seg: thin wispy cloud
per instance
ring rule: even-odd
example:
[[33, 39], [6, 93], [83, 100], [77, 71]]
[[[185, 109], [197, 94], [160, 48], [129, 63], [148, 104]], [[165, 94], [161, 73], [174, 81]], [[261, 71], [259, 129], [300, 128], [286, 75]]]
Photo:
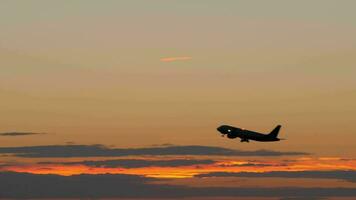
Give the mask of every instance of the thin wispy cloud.
[[2, 132], [1, 134], [0, 132], [0, 136], [24, 136], [35, 135], [39, 135], [46, 134], [46, 133], [30, 132]]
[[193, 58], [189, 56], [183, 56], [181, 57], [165, 57], [160, 59], [161, 62], [167, 62], [182, 61], [190, 60]]

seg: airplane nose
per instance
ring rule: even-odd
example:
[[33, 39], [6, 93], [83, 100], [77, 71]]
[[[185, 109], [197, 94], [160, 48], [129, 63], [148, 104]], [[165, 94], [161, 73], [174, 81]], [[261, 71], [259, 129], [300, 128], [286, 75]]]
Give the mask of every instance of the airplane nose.
[[217, 128], [217, 131], [221, 132], [221, 126]]

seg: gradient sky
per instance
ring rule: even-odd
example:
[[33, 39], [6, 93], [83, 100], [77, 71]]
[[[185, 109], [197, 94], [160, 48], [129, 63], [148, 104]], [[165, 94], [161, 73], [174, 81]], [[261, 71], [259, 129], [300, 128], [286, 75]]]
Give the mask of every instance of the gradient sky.
[[[42, 136], [23, 139], [1, 139], [5, 146], [54, 143], [62, 143], [68, 141], [126, 146], [138, 146], [165, 143], [185, 144], [189, 143], [232, 146], [242, 146], [234, 141], [227, 141], [217, 137], [216, 126], [225, 123], [260, 131], [269, 131], [277, 124], [283, 124], [281, 135], [289, 140], [275, 144], [241, 145], [246, 149], [263, 148], [298, 150], [303, 149], [314, 153], [355, 156], [356, 82], [355, 76], [356, 52], [356, 15], [353, 9], [356, 5], [354, 1], [223, 1], [148, 1], [74, 1], [49, 2], [45, 1], [6, 1], [1, 1], [0, 64], [1, 131], [27, 131], [52, 133], [47, 137]], [[163, 62], [159, 59], [168, 57], [190, 57], [191, 59]]]
[[[12, 147], [71, 144], [98, 144], [121, 148], [138, 148], [161, 144], [215, 146], [246, 151], [263, 149], [285, 152], [307, 152], [316, 163], [321, 158], [335, 158], [326, 165], [330, 165], [336, 160], [356, 158], [356, 14], [356, 0], [312, 0], [287, 1], [281, 0], [259, 1], [255, 0], [195, 1], [164, 0], [96, 1], [92, 0], [60, 1], [33, 0], [29, 1], [11, 0], [1, 0], [0, 5], [0, 134], [0, 147]], [[274, 143], [245, 143], [220, 137], [215, 129], [223, 123], [261, 132], [269, 132], [278, 124], [282, 125], [280, 137], [288, 140]], [[34, 163], [34, 158], [2, 158], [3, 162]], [[344, 163], [340, 161], [340, 169], [355, 169], [356, 163]], [[14, 137], [5, 135], [12, 132], [21, 133]]]

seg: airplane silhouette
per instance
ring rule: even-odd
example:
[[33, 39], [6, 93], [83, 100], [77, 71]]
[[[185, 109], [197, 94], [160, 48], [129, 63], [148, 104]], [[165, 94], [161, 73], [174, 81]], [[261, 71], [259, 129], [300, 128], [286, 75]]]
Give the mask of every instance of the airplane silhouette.
[[269, 134], [264, 134], [252, 131], [239, 128], [227, 125], [223, 125], [217, 128], [217, 130], [223, 135], [221, 136], [227, 135], [228, 139], [233, 139], [238, 137], [241, 138], [240, 142], [249, 142], [249, 140], [253, 140], [263, 142], [270, 142], [282, 140], [283, 139], [277, 138], [278, 134], [281, 127], [281, 125], [279, 125], [272, 130]]

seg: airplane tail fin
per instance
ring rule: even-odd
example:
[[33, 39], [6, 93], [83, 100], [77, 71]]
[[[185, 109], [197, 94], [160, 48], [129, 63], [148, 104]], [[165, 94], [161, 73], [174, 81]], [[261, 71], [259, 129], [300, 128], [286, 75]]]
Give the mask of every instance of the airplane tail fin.
[[281, 125], [279, 125], [275, 127], [271, 132], [271, 133], [268, 134], [268, 136], [275, 138], [279, 137], [278, 136], [279, 131], [281, 127]]

